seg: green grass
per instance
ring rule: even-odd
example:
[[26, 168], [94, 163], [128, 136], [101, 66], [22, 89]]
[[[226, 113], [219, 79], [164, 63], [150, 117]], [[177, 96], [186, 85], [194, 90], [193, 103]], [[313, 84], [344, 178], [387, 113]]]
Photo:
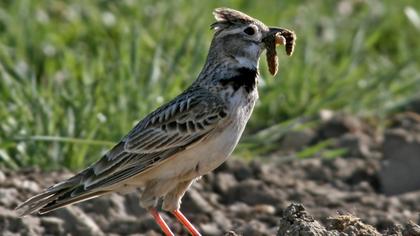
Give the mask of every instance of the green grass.
[[420, 96], [420, 25], [419, 21], [420, 1], [332, 1], [238, 1], [137, 1], [133, 0], [111, 1], [4, 0], [0, 2], [0, 163], [11, 168], [36, 165], [48, 169], [63, 166], [73, 169], [79, 169], [98, 158], [112, 143], [118, 141], [136, 122], [153, 109], [177, 95], [193, 81], [201, 69], [212, 35], [209, 26], [213, 21], [211, 10], [219, 6], [227, 6], [244, 11], [268, 24], [294, 29], [298, 36], [295, 54], [289, 59], [281, 52], [279, 74], [275, 79], [268, 75], [265, 62], [261, 61], [261, 73], [264, 81], [260, 87], [260, 101], [246, 131], [246, 139], [240, 150], [253, 154], [259, 152], [256, 143], [263, 147], [274, 147], [276, 138], [288, 124], [301, 117], [313, 117], [322, 109], [340, 110], [367, 116], [385, 117], [391, 110]]

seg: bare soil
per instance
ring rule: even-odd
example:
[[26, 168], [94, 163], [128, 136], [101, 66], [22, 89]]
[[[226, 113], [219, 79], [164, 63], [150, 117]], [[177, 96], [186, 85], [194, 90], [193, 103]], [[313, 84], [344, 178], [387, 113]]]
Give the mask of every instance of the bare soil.
[[[232, 158], [212, 173], [197, 181], [183, 199], [182, 210], [204, 235], [242, 235], [247, 236], [272, 235], [420, 235], [420, 190], [413, 189], [411, 182], [408, 191], [404, 190], [405, 183], [401, 182], [402, 187], [398, 189], [398, 194], [385, 194], [384, 185], [388, 180], [384, 176], [384, 146], [393, 136], [385, 135], [399, 130], [399, 147], [420, 145], [416, 135], [420, 134], [420, 119], [418, 114], [407, 113], [396, 117], [389, 129], [379, 134], [371, 129], [365, 122], [353, 117], [341, 116], [326, 119], [320, 129], [303, 133], [311, 136], [304, 140], [315, 142], [329, 138], [335, 140], [333, 147], [346, 147], [349, 151], [340, 158], [326, 158], [321, 155], [303, 159], [286, 159], [279, 153], [250, 162], [241, 161], [237, 158]], [[0, 232], [5, 235], [161, 235], [159, 229], [147, 212], [138, 205], [139, 193], [114, 194], [94, 199], [55, 211], [42, 216], [34, 215], [22, 218], [18, 218], [13, 210], [20, 202], [56, 182], [69, 177], [72, 173], [67, 171], [45, 172], [34, 169], [19, 170], [17, 173], [3, 168], [0, 172]], [[189, 235], [171, 215], [163, 213], [165, 218], [177, 235]], [[413, 155], [420, 158], [420, 153], [404, 153], [407, 158]], [[293, 135], [303, 141], [302, 135]], [[289, 136], [282, 141], [291, 141]], [[394, 179], [399, 179], [397, 172]]]

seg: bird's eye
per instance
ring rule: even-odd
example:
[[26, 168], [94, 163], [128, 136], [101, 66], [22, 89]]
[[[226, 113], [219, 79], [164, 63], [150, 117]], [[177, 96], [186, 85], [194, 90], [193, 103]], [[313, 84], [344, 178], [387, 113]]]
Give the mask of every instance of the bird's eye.
[[255, 31], [253, 27], [247, 27], [244, 31], [246, 34], [250, 35], [254, 35]]

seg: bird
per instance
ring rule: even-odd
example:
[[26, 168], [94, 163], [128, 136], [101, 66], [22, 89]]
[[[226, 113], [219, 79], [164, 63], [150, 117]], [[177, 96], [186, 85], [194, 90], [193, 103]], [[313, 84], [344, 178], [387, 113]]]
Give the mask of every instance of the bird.
[[16, 208], [20, 216], [36, 213], [43, 214], [65, 206], [115, 192], [124, 192], [131, 189], [141, 189], [140, 205], [148, 210], [165, 235], [174, 235], [170, 228], [163, 219], [156, 208], [161, 200], [161, 209], [171, 213], [186, 229], [193, 236], [201, 235], [197, 229], [184, 215], [180, 210], [181, 199], [192, 184], [202, 176], [210, 172], [226, 161], [238, 143], [258, 99], [259, 59], [264, 50], [272, 50], [273, 44], [285, 44], [289, 54], [295, 38], [293, 31], [276, 27], [268, 27], [260, 21], [234, 9], [224, 8], [217, 8], [213, 11], [216, 21], [210, 26], [214, 33], [204, 66], [195, 81], [179, 95], [146, 116], [134, 126], [132, 130], [98, 160], [72, 177], [49, 187], [42, 192], [28, 199]]

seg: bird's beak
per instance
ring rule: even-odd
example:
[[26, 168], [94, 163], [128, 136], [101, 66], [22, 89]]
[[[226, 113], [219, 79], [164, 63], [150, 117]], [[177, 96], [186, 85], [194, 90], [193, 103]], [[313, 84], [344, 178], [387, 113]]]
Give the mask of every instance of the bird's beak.
[[281, 33], [280, 34], [286, 31], [289, 31], [287, 30], [282, 28], [276, 27], [269, 27], [269, 31], [268, 34], [272, 35], [277, 33]]
[[276, 39], [275, 45], [283, 45], [287, 42], [285, 42], [283, 37], [280, 36], [285, 32], [288, 32], [288, 30], [282, 28], [274, 27], [269, 27], [269, 30], [264, 37], [262, 41], [265, 42], [266, 45], [264, 46], [269, 46], [271, 45], [267, 45], [266, 42], [270, 42], [270, 40], [268, 39], [272, 38]]

